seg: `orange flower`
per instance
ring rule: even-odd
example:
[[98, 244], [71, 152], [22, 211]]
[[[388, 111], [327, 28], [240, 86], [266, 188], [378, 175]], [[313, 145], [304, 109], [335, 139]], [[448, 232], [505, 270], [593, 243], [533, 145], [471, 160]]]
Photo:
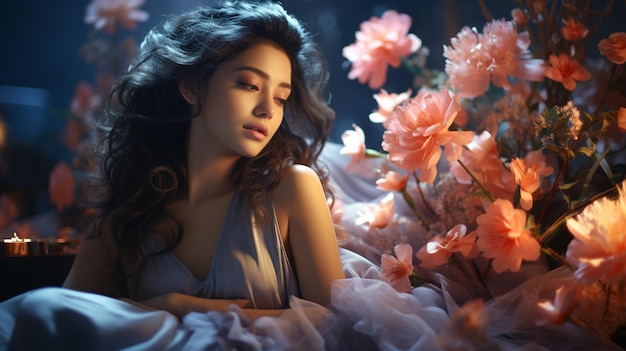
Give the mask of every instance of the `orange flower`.
[[353, 63], [348, 78], [352, 79], [358, 78], [359, 83], [363, 84], [369, 81], [369, 88], [376, 89], [382, 87], [386, 79], [387, 65], [398, 68], [401, 64], [401, 59], [418, 50], [421, 46], [421, 40], [413, 34], [408, 34], [412, 21], [410, 15], [400, 14], [393, 10], [383, 12], [381, 18], [373, 17], [369, 20], [361, 23], [360, 30], [356, 32], [356, 42], [343, 48], [343, 56]]
[[598, 200], [585, 207], [580, 214], [567, 220], [567, 227], [574, 237], [568, 246], [566, 257], [578, 266], [574, 274], [575, 278], [583, 284], [591, 284], [603, 278], [606, 283], [626, 283], [626, 231], [626, 180], [618, 188], [619, 196], [615, 201], [605, 197]]
[[18, 214], [18, 210], [16, 205], [12, 198], [4, 194], [0, 194], [0, 229], [4, 228], [10, 224], [16, 218]]
[[418, 251], [417, 256], [421, 261], [421, 266], [428, 268], [433, 268], [445, 264], [453, 253], [459, 252], [464, 256], [470, 258], [476, 257], [478, 254], [475, 244], [476, 234], [475, 232], [466, 235], [467, 230], [466, 226], [462, 224], [458, 224], [448, 231], [445, 236], [436, 236]]
[[520, 206], [527, 211], [531, 209], [533, 205], [533, 194], [538, 188], [539, 190], [540, 182], [539, 175], [533, 170], [525, 164], [523, 159], [515, 158], [511, 161], [510, 168], [511, 172], [514, 176], [515, 182], [520, 188]]
[[538, 303], [540, 310], [547, 321], [552, 324], [563, 324], [574, 311], [576, 309], [582, 293], [582, 286], [575, 284], [570, 284], [568, 285], [562, 286], [556, 290], [554, 303], [547, 301], [543, 301]]
[[580, 63], [576, 59], [569, 56], [567, 54], [561, 53], [558, 57], [554, 55], [550, 55], [549, 61], [551, 66], [546, 69], [545, 74], [546, 77], [555, 81], [562, 83], [567, 90], [573, 91], [576, 87], [576, 81], [585, 81], [590, 79], [591, 75], [587, 69], [580, 65]]
[[527, 24], [528, 21], [526, 16], [524, 12], [519, 8], [514, 8], [511, 12], [511, 16], [516, 25], [521, 26]]
[[102, 104], [102, 100], [100, 96], [95, 92], [93, 88], [88, 82], [81, 81], [76, 85], [74, 97], [71, 102], [70, 109], [72, 113], [78, 117], [84, 117], [92, 113]]
[[546, 176], [551, 175], [554, 171], [554, 169], [545, 165], [545, 157], [541, 151], [530, 151], [524, 159], [516, 158], [511, 161], [510, 170], [514, 177], [515, 183], [520, 186], [520, 204], [523, 209], [527, 211], [531, 209], [533, 204], [533, 194], [539, 189], [541, 184], [539, 176]]
[[607, 57], [610, 61], [616, 64], [623, 64], [626, 60], [626, 32], [616, 32], [609, 35], [608, 39], [603, 39], [599, 42], [598, 47], [601, 53]]
[[430, 184], [434, 181], [437, 171], [436, 167], [441, 155], [441, 146], [445, 148], [446, 158], [450, 161], [456, 160], [461, 156], [462, 146], [471, 142], [474, 134], [470, 131], [449, 131], [450, 127], [462, 109], [457, 97], [452, 95], [448, 90], [444, 89], [438, 92], [429, 92], [410, 100], [397, 108], [389, 122], [388, 129], [384, 132], [382, 146], [388, 153], [389, 160], [410, 171], [420, 170], [419, 180]]
[[365, 204], [365, 212], [360, 213], [360, 217], [354, 222], [358, 225], [367, 224], [369, 225], [369, 232], [376, 228], [383, 228], [387, 226], [395, 214], [395, 205], [393, 193], [390, 193], [381, 199], [378, 206], [370, 204]]
[[515, 23], [502, 20], [494, 20], [485, 25], [482, 33], [465, 26], [451, 41], [451, 47], [444, 46], [445, 70], [449, 77], [449, 83], [452, 88], [458, 91], [458, 95], [463, 98], [477, 97], [487, 91], [490, 82], [508, 91], [511, 87], [508, 76], [524, 80], [541, 81], [544, 77], [544, 61], [540, 59], [531, 59], [529, 49], [530, 41], [528, 32], [518, 32]]
[[398, 172], [392, 171], [386, 171], [383, 178], [376, 180], [376, 184], [379, 189], [389, 191], [394, 191], [398, 192], [403, 191], [406, 187], [409, 177], [410, 173], [408, 173], [404, 176]]
[[587, 35], [588, 29], [582, 24], [577, 22], [572, 18], [567, 19], [569, 20], [563, 21], [564, 25], [562, 28], [562, 33], [565, 39], [569, 41], [572, 41], [583, 38]]
[[343, 201], [337, 198], [336, 197], [332, 203], [331, 210], [332, 219], [334, 224], [340, 224], [342, 220], [344, 212], [344, 206]]
[[540, 244], [532, 237], [530, 232], [525, 228], [526, 220], [526, 212], [520, 209], [515, 209], [510, 201], [502, 199], [498, 199], [488, 207], [486, 213], [477, 217], [476, 221], [478, 225], [476, 232], [478, 238], [477, 242], [478, 248], [482, 251], [484, 256], [488, 258], [493, 258], [493, 264], [494, 271], [498, 273], [506, 270], [519, 271], [522, 260], [535, 260], [539, 258], [540, 254]]
[[144, 11], [138, 9], [144, 4], [145, 0], [94, 0], [88, 5], [84, 21], [89, 24], [93, 24], [96, 29], [104, 29], [107, 33], [112, 34], [116, 29], [116, 23], [119, 22], [122, 27], [129, 29], [135, 29], [138, 22], [145, 22], [150, 16]]
[[622, 132], [626, 132], [626, 108], [622, 107], [620, 107], [617, 113], [617, 123], [618, 129]]
[[394, 110], [401, 104], [408, 99], [412, 91], [409, 88], [406, 92], [399, 94], [394, 93], [390, 94], [385, 90], [381, 89], [380, 93], [373, 96], [376, 101], [378, 105], [378, 110], [370, 114], [369, 117], [370, 121], [374, 123], [382, 123], [383, 127], [387, 127], [387, 123], [391, 116]]
[[73, 204], [74, 200], [74, 176], [71, 168], [66, 162], [61, 161], [52, 170], [49, 180], [49, 185], [50, 199], [51, 203], [55, 205], [56, 208], [59, 212]]
[[[483, 186], [493, 195], [500, 198], [512, 198], [516, 187], [512, 174], [504, 165], [500, 158], [500, 154], [495, 140], [495, 136], [487, 131], [483, 131], [480, 135], [475, 135], [472, 140], [462, 152], [461, 160]], [[460, 166], [456, 161], [450, 164], [450, 171], [461, 184], [472, 184], [472, 178], [465, 169]]]
[[75, 150], [81, 141], [84, 130], [78, 122], [72, 119], [68, 119], [65, 133], [64, 137], [66, 146], [68, 150]]
[[437, 339], [437, 347], [431, 347], [430, 349], [453, 351], [451, 350], [500, 350], [501, 348], [492, 338], [488, 332], [488, 312], [482, 299], [478, 298], [465, 302], [462, 307], [455, 310], [450, 310], [450, 320], [439, 333]]
[[382, 267], [381, 275], [387, 282], [391, 284], [394, 289], [399, 292], [407, 292], [411, 289], [411, 285], [409, 277], [413, 270], [412, 260], [413, 248], [408, 244], [397, 244], [394, 248], [395, 257], [388, 254], [383, 254], [381, 257], [381, 269]]
[[348, 167], [357, 164], [361, 162], [365, 159], [366, 155], [366, 151], [365, 138], [363, 130], [358, 126], [356, 124], [352, 124], [354, 130], [350, 130], [344, 131], [341, 137], [344, 147], [340, 150], [340, 154], [344, 155], [348, 155], [351, 157], [351, 161]]

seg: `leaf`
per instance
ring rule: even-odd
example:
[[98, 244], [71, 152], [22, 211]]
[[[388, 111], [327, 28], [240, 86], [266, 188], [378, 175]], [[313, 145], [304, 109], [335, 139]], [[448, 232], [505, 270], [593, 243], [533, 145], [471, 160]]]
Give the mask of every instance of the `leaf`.
[[614, 177], [614, 176], [611, 170], [610, 166], [606, 160], [607, 159], [603, 157], [600, 162], [600, 166], [606, 174], [608, 176], [609, 180], [613, 181]]
[[553, 106], [544, 112], [545, 120], [550, 123], [553, 124], [559, 119], [559, 114], [556, 107]]
[[591, 157], [595, 152], [595, 147], [592, 148], [588, 147], [581, 147], [577, 149], [577, 153], [587, 155], [585, 156]]

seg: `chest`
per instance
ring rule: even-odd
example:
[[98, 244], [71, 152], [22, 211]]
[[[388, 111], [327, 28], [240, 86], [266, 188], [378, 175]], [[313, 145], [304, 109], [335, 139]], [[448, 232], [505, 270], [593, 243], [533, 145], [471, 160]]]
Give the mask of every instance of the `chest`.
[[221, 235], [224, 229], [225, 220], [229, 211], [232, 194], [227, 195], [214, 198], [197, 205], [192, 206], [186, 205], [178, 205], [173, 207], [172, 211], [181, 221], [183, 225], [183, 235], [181, 241], [173, 251], [173, 253], [187, 268], [197, 279], [205, 279], [209, 273], [215, 252]]

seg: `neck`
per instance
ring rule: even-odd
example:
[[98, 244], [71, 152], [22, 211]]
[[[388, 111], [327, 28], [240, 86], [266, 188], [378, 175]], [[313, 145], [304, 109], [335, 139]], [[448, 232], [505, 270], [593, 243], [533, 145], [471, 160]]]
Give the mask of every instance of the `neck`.
[[188, 153], [188, 160], [189, 204], [195, 204], [205, 199], [225, 194], [233, 191], [234, 187], [230, 181], [230, 174], [235, 164], [241, 156], [237, 155], [221, 155], [212, 148], [205, 134], [197, 132], [201, 128], [194, 128], [192, 123], [189, 140]]

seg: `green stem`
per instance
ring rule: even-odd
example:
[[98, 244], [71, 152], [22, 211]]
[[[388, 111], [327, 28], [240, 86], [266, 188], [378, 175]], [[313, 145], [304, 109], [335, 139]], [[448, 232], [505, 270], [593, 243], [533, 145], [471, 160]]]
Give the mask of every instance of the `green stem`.
[[579, 213], [588, 205], [597, 200], [601, 198], [609, 195], [617, 191], [615, 186], [601, 192], [590, 198], [584, 201], [578, 203], [570, 210], [566, 213], [561, 216], [555, 221], [540, 235], [539, 240], [542, 245], [547, 245], [552, 238], [552, 236], [562, 225], [566, 223], [567, 219], [571, 218]]
[[541, 225], [543, 218], [544, 217], [553, 197], [557, 190], [559, 186], [560, 180], [562, 176], [564, 171], [567, 167], [568, 163], [568, 159], [564, 159], [558, 173], [554, 181], [552, 188], [547, 196], [546, 201], [543, 207], [538, 220], [537, 223]]
[[426, 282], [434, 285], [438, 287], [439, 288], [441, 288], [441, 284], [433, 280], [423, 277], [414, 271], [411, 274], [410, 278], [412, 278]]
[[432, 215], [437, 216], [437, 214], [434, 210], [430, 205], [430, 204], [425, 197], [421, 188], [419, 178], [418, 178], [416, 173], [414, 172], [413, 171], [413, 176], [416, 182], [421, 199], [424, 204], [428, 210]]
[[365, 153], [366, 158], [385, 158], [386, 156], [386, 154], [380, 152], [372, 149], [367, 149], [366, 148]]
[[562, 265], [567, 267], [571, 270], [574, 271], [576, 268], [566, 259], [551, 248], [547, 247], [542, 247], [541, 250], [543, 253], [554, 259]]
[[481, 183], [475, 176], [466, 166], [459, 158], [457, 161], [462, 167], [470, 176], [473, 180], [477, 184], [492, 203], [495, 202], [495, 199], [491, 193], [485, 188], [483, 186]]
[[429, 231], [429, 227], [428, 223], [424, 220], [417, 210], [416, 206], [412, 198], [405, 188], [401, 190], [401, 193], [404, 199], [407, 204], [411, 209], [415, 215], [422, 226], [428, 231]]

